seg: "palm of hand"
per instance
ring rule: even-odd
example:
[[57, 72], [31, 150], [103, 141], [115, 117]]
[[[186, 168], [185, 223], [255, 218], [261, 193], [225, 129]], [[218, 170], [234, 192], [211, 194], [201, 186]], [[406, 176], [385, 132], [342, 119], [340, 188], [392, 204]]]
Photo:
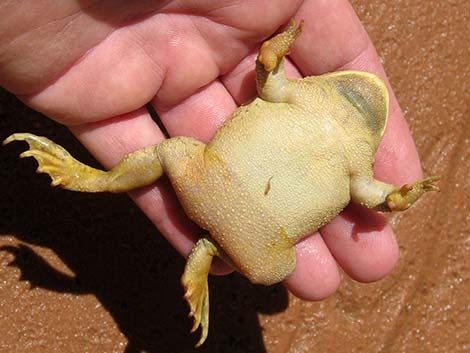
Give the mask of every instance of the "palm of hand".
[[[292, 76], [316, 74], [340, 68], [357, 68], [382, 73], [377, 57], [347, 1], [330, 4], [294, 1], [277, 5], [272, 2], [266, 10], [262, 4], [218, 2], [216, 9], [211, 2], [193, 8], [190, 2], [142, 2], [118, 5], [111, 0], [90, 4], [61, 3], [61, 7], [53, 10], [42, 8], [36, 10], [37, 18], [18, 22], [22, 8], [3, 9], [6, 18], [16, 19], [15, 24], [4, 23], [9, 29], [0, 44], [0, 74], [2, 86], [17, 94], [25, 103], [68, 126], [96, 157], [107, 167], [113, 165], [126, 153], [158, 142], [164, 137], [143, 106], [149, 102], [153, 104], [171, 135], [188, 135], [206, 142], [234, 109], [255, 94], [253, 63], [257, 46], [293, 16], [307, 19], [307, 25], [303, 36], [292, 52], [289, 69]], [[335, 290], [339, 282], [336, 260], [352, 277], [367, 282], [380, 278], [390, 271], [397, 258], [397, 246], [392, 232], [380, 216], [357, 208], [350, 208], [315, 236], [307, 238], [297, 245], [298, 267], [286, 281], [287, 286], [296, 294], [307, 299], [322, 298]], [[198, 229], [181, 213], [170, 187], [161, 185], [132, 193], [132, 197], [175, 247], [185, 255], [190, 251]], [[390, 124], [377, 156], [376, 171], [379, 177], [398, 184], [420, 177], [418, 158], [401, 114], [392, 96]], [[396, 147], [395, 135], [400, 136], [400, 151]], [[407, 172], [396, 168], [405, 165]], [[309, 14], [314, 14], [315, 18], [308, 21]]]

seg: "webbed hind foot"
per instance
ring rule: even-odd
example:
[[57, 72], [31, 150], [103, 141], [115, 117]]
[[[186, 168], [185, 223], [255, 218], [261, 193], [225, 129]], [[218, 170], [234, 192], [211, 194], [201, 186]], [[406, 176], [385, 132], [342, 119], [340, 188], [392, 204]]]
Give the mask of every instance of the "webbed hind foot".
[[37, 169], [37, 173], [47, 173], [52, 179], [51, 186], [59, 186], [68, 190], [83, 192], [123, 192], [150, 184], [156, 180], [162, 175], [163, 171], [155, 151], [156, 146], [151, 146], [126, 155], [111, 171], [105, 171], [93, 168], [78, 161], [69, 154], [64, 148], [45, 137], [38, 136], [28, 133], [17, 133], [11, 135], [3, 141], [4, 146], [13, 141], [24, 141], [28, 143], [30, 149], [20, 154], [20, 158], [29, 157], [34, 157], [39, 165]]
[[201, 336], [199, 341], [197, 342], [196, 347], [201, 346], [207, 338], [209, 325], [209, 301], [208, 276], [213, 257], [219, 255], [216, 246], [208, 239], [202, 237], [193, 248], [188, 258], [183, 275], [181, 279], [181, 283], [185, 291], [185, 298], [189, 305], [190, 309], [189, 316], [194, 318], [193, 326], [191, 332], [196, 331], [201, 325]]
[[[59, 186], [71, 190], [82, 191], [80, 187], [80, 178], [82, 174], [90, 173], [87, 168], [92, 169], [75, 160], [64, 148], [45, 137], [38, 136], [28, 133], [17, 133], [11, 135], [3, 141], [3, 146], [13, 141], [24, 141], [28, 143], [30, 149], [20, 154], [20, 158], [30, 157], [34, 157], [37, 161], [39, 165], [37, 169], [37, 173], [46, 173], [52, 178], [51, 186]], [[105, 173], [102, 171], [96, 170], [96, 173]]]

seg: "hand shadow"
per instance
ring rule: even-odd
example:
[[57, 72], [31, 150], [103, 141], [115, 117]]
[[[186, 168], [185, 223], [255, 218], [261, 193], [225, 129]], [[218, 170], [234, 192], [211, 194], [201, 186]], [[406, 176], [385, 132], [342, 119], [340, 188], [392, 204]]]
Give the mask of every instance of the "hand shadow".
[[26, 281], [30, 284], [31, 289], [38, 287], [61, 293], [84, 294], [89, 292], [81, 285], [76, 277], [73, 277], [63, 273], [55, 269], [45, 260], [34, 252], [32, 248], [23, 244], [16, 246], [9, 246], [11, 245], [0, 246], [0, 252], [4, 251], [9, 253], [14, 256], [14, 260], [9, 263], [8, 266], [15, 267], [21, 270], [20, 281]]
[[[0, 149], [0, 170], [0, 234], [13, 234], [24, 244], [19, 246], [5, 246], [1, 249], [15, 255], [13, 264], [21, 270], [22, 278], [35, 286], [62, 293], [92, 293], [111, 315], [128, 341], [125, 352], [193, 352], [199, 333], [189, 335], [191, 323], [187, 317], [188, 311], [179, 282], [184, 266], [184, 260], [157, 232], [154, 226], [125, 195], [91, 194], [75, 193], [49, 187], [49, 177], [35, 174], [36, 163], [32, 159], [18, 160], [18, 154], [26, 148], [21, 143]], [[198, 352], [265, 352], [257, 312], [272, 313], [284, 310], [288, 303], [287, 291], [280, 285], [271, 287], [253, 286], [236, 273], [222, 278], [211, 276], [211, 313], [209, 338]], [[0, 131], [7, 133], [30, 131], [53, 139], [71, 151], [79, 160], [97, 166], [87, 153], [73, 138], [68, 131], [26, 108], [8, 93], [0, 91]], [[76, 276], [70, 277], [55, 270], [26, 243], [51, 248]]]

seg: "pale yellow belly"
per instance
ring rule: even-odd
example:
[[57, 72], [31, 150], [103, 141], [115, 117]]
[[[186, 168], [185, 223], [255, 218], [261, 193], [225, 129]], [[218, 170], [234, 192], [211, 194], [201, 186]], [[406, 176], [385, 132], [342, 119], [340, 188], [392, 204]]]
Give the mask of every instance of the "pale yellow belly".
[[295, 257], [293, 246], [301, 237], [313, 231], [334, 217], [349, 201], [349, 178], [336, 141], [327, 138], [331, 127], [314, 122], [300, 126], [296, 120], [296, 108], [278, 104], [268, 114], [254, 112], [245, 114], [251, 107], [243, 107], [240, 111], [245, 113], [238, 115], [222, 128], [205, 150], [204, 157], [199, 161], [195, 160], [187, 169], [186, 177], [182, 178], [176, 190], [188, 216], [209, 232], [239, 270], [253, 282], [268, 284], [279, 282], [292, 271], [295, 265]]

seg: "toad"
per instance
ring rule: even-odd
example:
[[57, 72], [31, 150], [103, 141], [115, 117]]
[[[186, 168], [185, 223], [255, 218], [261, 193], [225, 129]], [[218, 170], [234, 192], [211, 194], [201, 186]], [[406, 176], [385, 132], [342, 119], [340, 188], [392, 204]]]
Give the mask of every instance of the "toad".
[[382, 211], [399, 211], [407, 209], [426, 192], [439, 190], [433, 177], [400, 187], [376, 180], [373, 175], [374, 156], [386, 126], [388, 114], [388, 94], [384, 82], [373, 74], [355, 71], [337, 72], [297, 79], [286, 78], [284, 70], [284, 58], [303, 28], [303, 22], [298, 27], [293, 20], [288, 29], [263, 43], [256, 61], [256, 82], [258, 97], [237, 109], [207, 145], [192, 138], [182, 136], [169, 138], [156, 145], [130, 153], [109, 172], [95, 169], [77, 161], [65, 149], [46, 138], [27, 133], [13, 134], [5, 140], [4, 145], [13, 141], [26, 141], [31, 149], [22, 153], [20, 157], [34, 157], [39, 164], [38, 171], [49, 174], [52, 180], [51, 185], [82, 192], [123, 192], [153, 183], [166, 173], [186, 214], [206, 232], [197, 242], [189, 255], [181, 281], [194, 323], [192, 332], [201, 326], [201, 337], [196, 346], [202, 345], [208, 335], [209, 309], [208, 276], [213, 258], [218, 256], [254, 283], [269, 285], [280, 282], [293, 271], [296, 261], [294, 245], [303, 237], [329, 222], [351, 201], [371, 209]]

